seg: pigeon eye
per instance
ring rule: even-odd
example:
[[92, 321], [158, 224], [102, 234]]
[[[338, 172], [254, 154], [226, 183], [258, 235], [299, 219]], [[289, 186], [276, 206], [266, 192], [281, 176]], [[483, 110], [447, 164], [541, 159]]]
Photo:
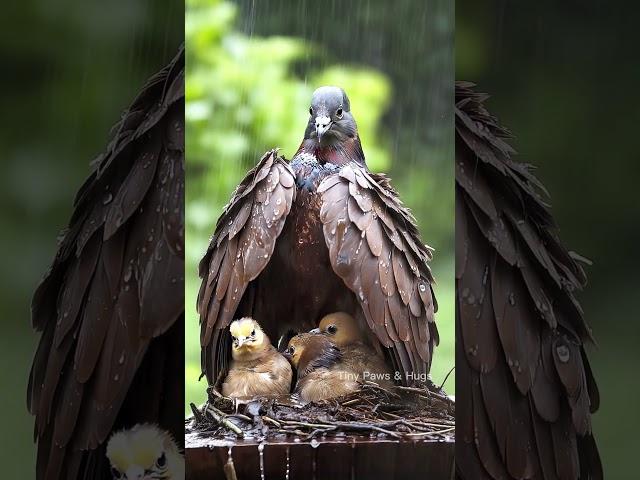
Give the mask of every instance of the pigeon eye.
[[156, 464], [157, 467], [160, 468], [164, 468], [166, 465], [166, 457], [164, 451], [161, 456], [157, 459]]
[[313, 115], [313, 109], [311, 106], [309, 109], [309, 114], [312, 115]]
[[342, 118], [343, 114], [343, 110], [342, 108], [338, 108], [336, 111], [336, 115], [338, 118]]
[[337, 331], [337, 327], [334, 325], [329, 325], [327, 328], [327, 332], [330, 334], [335, 334]]
[[120, 471], [116, 468], [115, 467], [111, 467], [111, 474], [114, 479], [120, 479], [122, 475]]

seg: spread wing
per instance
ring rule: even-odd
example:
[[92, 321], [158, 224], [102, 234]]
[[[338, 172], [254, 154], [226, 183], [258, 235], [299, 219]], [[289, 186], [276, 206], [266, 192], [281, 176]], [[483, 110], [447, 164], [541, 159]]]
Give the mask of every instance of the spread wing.
[[[182, 342], [184, 310], [183, 286], [184, 270], [184, 137], [184, 57], [183, 49], [167, 67], [152, 78], [114, 129], [114, 134], [104, 154], [96, 159], [93, 171], [77, 195], [70, 224], [63, 234], [53, 264], [35, 293], [32, 305], [32, 324], [42, 334], [31, 371], [28, 389], [28, 408], [36, 416], [35, 435], [38, 441], [37, 479], [105, 478], [104, 449], [98, 450], [114, 428], [121, 428], [125, 422], [154, 421], [169, 429], [167, 418], [161, 416], [167, 397], [176, 393], [163, 391], [163, 376], [170, 366], [183, 365], [183, 344], [177, 349], [167, 345], [159, 350], [153, 344], [170, 330], [177, 336], [174, 343]], [[142, 377], [146, 383], [145, 402], [127, 396], [137, 382]], [[146, 352], [152, 352], [157, 362], [152, 365], [143, 361]]]
[[276, 241], [282, 230], [295, 198], [295, 177], [290, 165], [273, 150], [266, 153], [257, 165], [247, 175], [236, 189], [218, 221], [207, 252], [199, 266], [199, 273], [202, 280], [197, 302], [201, 327], [202, 369], [207, 375], [210, 384], [214, 384], [220, 372], [226, 371], [228, 351], [224, 344], [229, 339], [224, 330], [230, 323], [251, 281], [255, 280], [268, 263], [275, 249]]
[[354, 164], [348, 164], [337, 173], [326, 178], [318, 188], [322, 201], [320, 217], [332, 267], [358, 299], [368, 325], [384, 347], [390, 349], [396, 369], [403, 373], [428, 373], [434, 347], [439, 341], [433, 314], [437, 308], [432, 288], [433, 278], [427, 263], [432, 257], [431, 250], [420, 241], [414, 217], [403, 205], [385, 176], [371, 174], [365, 169]]
[[598, 393], [583, 346], [592, 337], [574, 294], [585, 282], [584, 272], [571, 253], [559, 242], [549, 211], [539, 193], [543, 188], [525, 165], [511, 160], [512, 150], [504, 140], [507, 134], [481, 105], [486, 96], [474, 92], [471, 84], [457, 84], [456, 89], [456, 279], [457, 303], [457, 437], [456, 460], [458, 476], [464, 479], [602, 479], [602, 469], [591, 430], [591, 413], [598, 408]]

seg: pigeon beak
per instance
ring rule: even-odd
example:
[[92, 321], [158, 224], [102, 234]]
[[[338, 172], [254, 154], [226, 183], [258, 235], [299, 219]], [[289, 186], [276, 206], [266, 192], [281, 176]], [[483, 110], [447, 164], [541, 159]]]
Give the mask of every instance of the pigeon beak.
[[330, 117], [326, 115], [318, 115], [315, 120], [316, 132], [319, 144], [322, 137], [331, 127], [332, 123]]
[[309, 333], [314, 334], [319, 334], [321, 333], [319, 328], [315, 328], [311, 330], [310, 329]]

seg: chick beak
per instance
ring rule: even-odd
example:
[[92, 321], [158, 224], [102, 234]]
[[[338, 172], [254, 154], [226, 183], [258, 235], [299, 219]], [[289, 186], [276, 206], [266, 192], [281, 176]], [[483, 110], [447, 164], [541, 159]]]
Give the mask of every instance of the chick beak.
[[246, 338], [242, 337], [238, 337], [237, 340], [237, 348], [240, 348], [245, 342]]
[[327, 115], [321, 114], [316, 117], [315, 122], [316, 132], [318, 140], [318, 143], [320, 143], [323, 135], [331, 128], [332, 123], [330, 117]]
[[319, 328], [315, 328], [311, 330], [310, 329], [309, 333], [314, 334], [320, 334], [321, 332]]

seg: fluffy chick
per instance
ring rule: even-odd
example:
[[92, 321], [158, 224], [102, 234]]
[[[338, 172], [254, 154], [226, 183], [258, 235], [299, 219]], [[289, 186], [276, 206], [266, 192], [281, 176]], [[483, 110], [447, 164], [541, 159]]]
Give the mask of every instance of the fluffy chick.
[[114, 433], [110, 438], [107, 445], [106, 454], [110, 462], [112, 478], [120, 480], [143, 480], [155, 478], [161, 478], [169, 480], [183, 480], [185, 473], [184, 457], [180, 452], [176, 443], [169, 433], [160, 429], [156, 425], [148, 424], [139, 424], [128, 430], [124, 430]]
[[334, 342], [341, 349], [343, 362], [347, 368], [359, 375], [358, 380], [374, 381], [386, 389], [393, 386], [393, 377], [391, 371], [381, 356], [372, 347], [367, 344], [364, 336], [355, 319], [349, 314], [342, 312], [335, 312], [325, 316], [320, 320], [319, 327], [309, 333], [323, 334]]
[[272, 345], [268, 337], [255, 320], [246, 317], [241, 319], [233, 321], [230, 326], [230, 331], [232, 338], [232, 355], [233, 359], [227, 376], [222, 386], [223, 395], [235, 398], [250, 398], [258, 396], [272, 396], [290, 393], [292, 370], [289, 363]]
[[320, 401], [348, 394], [361, 388], [357, 381], [357, 375], [342, 362], [342, 355], [339, 348], [326, 336], [303, 333], [297, 335], [290, 340], [284, 354], [291, 362], [297, 371], [297, 377], [295, 391], [304, 401]]

